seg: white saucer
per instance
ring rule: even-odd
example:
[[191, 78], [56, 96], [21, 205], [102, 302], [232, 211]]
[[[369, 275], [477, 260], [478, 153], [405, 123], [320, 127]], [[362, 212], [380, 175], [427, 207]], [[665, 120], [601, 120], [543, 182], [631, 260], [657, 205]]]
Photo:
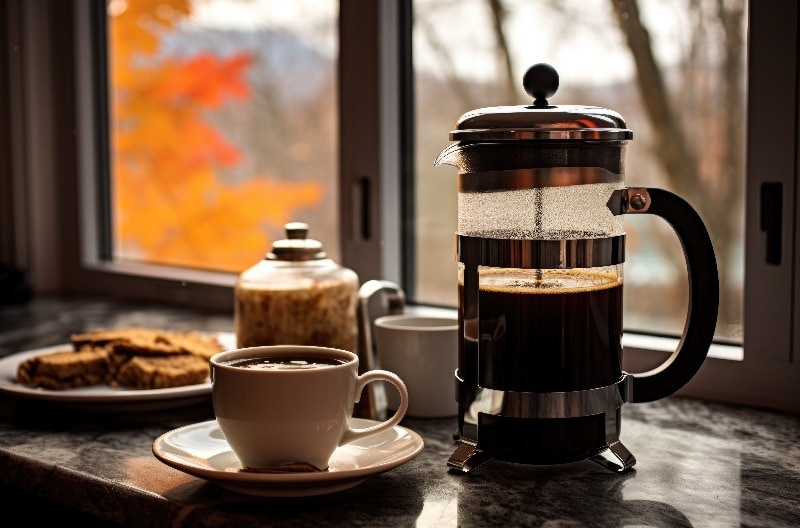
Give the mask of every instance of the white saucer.
[[[241, 464], [220, 431], [216, 419], [179, 428], [163, 434], [154, 441], [152, 448], [154, 455], [163, 463], [192, 475], [208, 480], [224, 488], [238, 493], [266, 497], [294, 497], [318, 495], [336, 492], [354, 487], [370, 477], [390, 470], [416, 457], [421, 451], [424, 445], [422, 438], [415, 432], [399, 426], [353, 442], [338, 448], [331, 459], [329, 469], [324, 472], [302, 473], [268, 473], [242, 472]], [[352, 418], [353, 427], [364, 427], [376, 424], [373, 420]]]

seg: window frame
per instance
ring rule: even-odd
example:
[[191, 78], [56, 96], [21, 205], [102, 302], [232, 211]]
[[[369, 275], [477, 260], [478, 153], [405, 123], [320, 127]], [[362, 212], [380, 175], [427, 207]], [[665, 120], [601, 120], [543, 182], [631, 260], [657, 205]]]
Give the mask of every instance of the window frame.
[[[2, 217], [0, 259], [27, 270], [38, 294], [108, 295], [231, 310], [233, 275], [203, 272], [179, 273], [161, 267], [111, 265], [98, 260], [100, 237], [96, 229], [100, 167], [96, 84], [93, 80], [93, 5], [102, 14], [105, 2], [90, 0], [7, 0], [2, 6], [7, 24], [0, 31], [4, 56], [0, 64], [7, 84], [1, 92], [4, 108], [0, 150], [4, 163], [0, 181]], [[800, 239], [798, 222], [800, 147], [798, 89], [798, 6], [793, 0], [749, 2], [747, 182], [745, 271], [744, 352], [741, 362], [709, 357], [697, 375], [678, 394], [746, 405], [800, 412], [800, 279], [797, 268]], [[408, 284], [415, 277], [412, 262], [401, 250], [412, 240], [413, 212], [408, 197], [413, 191], [410, 112], [410, 0], [342, 0], [340, 11], [340, 159], [342, 264], [355, 269], [362, 281], [378, 277]], [[766, 182], [782, 183], [782, 244], [784, 258], [779, 266], [765, 263], [766, 241], [760, 226], [760, 188]], [[625, 346], [626, 370], [634, 373], [664, 359], [664, 351]]]

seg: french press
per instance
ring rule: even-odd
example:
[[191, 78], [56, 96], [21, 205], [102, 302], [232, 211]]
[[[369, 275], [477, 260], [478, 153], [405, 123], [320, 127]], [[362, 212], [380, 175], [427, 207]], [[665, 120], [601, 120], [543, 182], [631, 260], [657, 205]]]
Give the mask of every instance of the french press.
[[[624, 148], [632, 133], [619, 113], [599, 107], [549, 104], [559, 85], [558, 72], [547, 64], [536, 64], [526, 72], [522, 84], [534, 100], [531, 105], [482, 108], [462, 114], [449, 138], [454, 142], [439, 154], [435, 165], [448, 164], [458, 168], [458, 221], [456, 239], [458, 275], [459, 362], [455, 374], [459, 443], [447, 466], [466, 473], [492, 458], [516, 463], [553, 464], [590, 459], [620, 473], [633, 467], [636, 459], [620, 441], [622, 404], [653, 401], [674, 393], [693, 377], [703, 363], [715, 332], [719, 293], [717, 265], [709, 235], [698, 213], [683, 199], [663, 189], [624, 186]], [[653, 214], [668, 220], [682, 243], [688, 270], [690, 299], [685, 329], [677, 350], [660, 366], [641, 375], [622, 371], [623, 264], [625, 260], [624, 214]]]

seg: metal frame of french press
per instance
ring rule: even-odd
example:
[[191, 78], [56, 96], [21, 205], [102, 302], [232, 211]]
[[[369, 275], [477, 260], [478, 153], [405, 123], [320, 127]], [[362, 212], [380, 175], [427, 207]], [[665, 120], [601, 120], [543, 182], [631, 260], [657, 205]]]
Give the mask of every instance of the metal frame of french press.
[[[459, 420], [460, 444], [448, 461], [448, 466], [466, 473], [490, 459], [492, 454], [481, 448], [478, 424], [467, 423], [464, 419], [467, 408], [473, 408], [478, 419], [481, 413], [507, 417], [531, 419], [568, 418], [605, 414], [605, 448], [590, 459], [614, 471], [626, 471], [635, 465], [636, 459], [619, 440], [621, 406], [629, 400], [631, 378], [625, 372], [615, 384], [586, 390], [541, 393], [533, 392], [503, 391], [480, 387], [478, 357], [480, 353], [479, 318], [479, 266], [531, 269], [581, 268], [616, 265], [624, 262], [625, 235], [593, 239], [543, 240], [497, 239], [468, 236], [457, 234], [457, 259], [464, 265], [463, 284], [463, 332], [464, 354], [474, 353], [477, 357], [466, 359], [475, 366], [474, 372], [459, 369], [456, 374], [456, 398], [459, 403]], [[475, 351], [466, 350], [469, 342], [475, 343]], [[489, 406], [480, 402], [493, 402]]]

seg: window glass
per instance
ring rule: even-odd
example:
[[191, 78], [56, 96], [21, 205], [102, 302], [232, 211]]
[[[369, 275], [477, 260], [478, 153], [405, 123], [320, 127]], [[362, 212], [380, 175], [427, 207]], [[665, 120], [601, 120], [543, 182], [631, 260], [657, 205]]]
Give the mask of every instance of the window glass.
[[[743, 272], [746, 10], [745, 1], [667, 0], [659, 2], [586, 2], [582, 0], [456, 0], [414, 0], [413, 46], [416, 133], [416, 299], [429, 303], [456, 305], [454, 234], [456, 230], [457, 171], [451, 166], [434, 167], [433, 160], [449, 142], [448, 135], [459, 115], [480, 107], [531, 103], [522, 86], [522, 76], [529, 66], [543, 61], [552, 64], [560, 73], [560, 87], [550, 104], [595, 105], [621, 112], [634, 135], [626, 150], [625, 185], [667, 188], [683, 197], [699, 212], [709, 230], [717, 256], [721, 287], [720, 312], [716, 338], [741, 344]], [[684, 258], [678, 239], [664, 220], [649, 216], [626, 215], [625, 316], [625, 330], [671, 335], [681, 335], [687, 310], [688, 289]]]
[[336, 69], [338, 1], [330, 0], [110, 0], [107, 4], [109, 53], [110, 145], [112, 256], [116, 262], [156, 264], [238, 272], [261, 260], [274, 239], [285, 238], [284, 224], [295, 220], [310, 224], [309, 236], [322, 241], [331, 257], [338, 258]]

